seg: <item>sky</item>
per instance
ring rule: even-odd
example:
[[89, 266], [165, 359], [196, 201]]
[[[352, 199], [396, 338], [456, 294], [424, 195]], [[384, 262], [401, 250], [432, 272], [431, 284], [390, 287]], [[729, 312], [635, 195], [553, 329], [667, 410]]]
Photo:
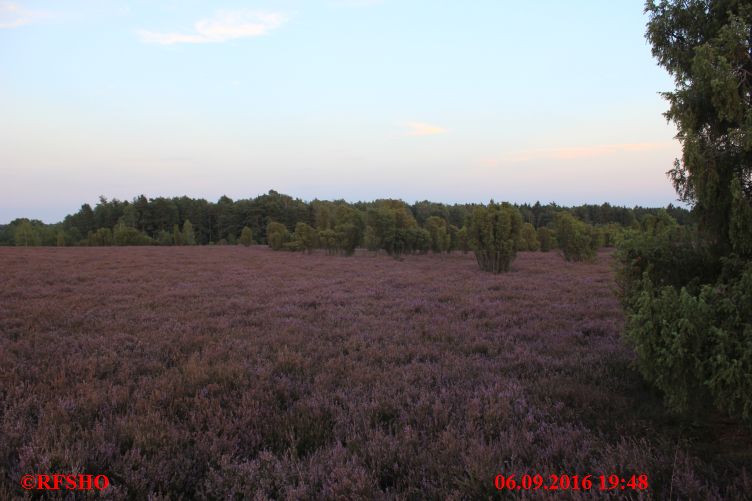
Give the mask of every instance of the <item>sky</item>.
[[100, 196], [129, 200], [138, 195], [250, 198], [272, 189], [301, 198], [364, 200], [394, 198], [448, 202], [556, 202], [562, 205], [609, 202], [618, 205], [664, 206], [677, 200], [666, 173], [680, 152], [675, 129], [662, 115], [668, 105], [658, 92], [673, 90], [673, 80], [654, 62], [646, 39], [642, 0], [611, 2], [596, 0], [513, 2], [502, 0], [246, 0], [106, 0], [0, 1], [0, 224], [22, 216], [54, 223]]

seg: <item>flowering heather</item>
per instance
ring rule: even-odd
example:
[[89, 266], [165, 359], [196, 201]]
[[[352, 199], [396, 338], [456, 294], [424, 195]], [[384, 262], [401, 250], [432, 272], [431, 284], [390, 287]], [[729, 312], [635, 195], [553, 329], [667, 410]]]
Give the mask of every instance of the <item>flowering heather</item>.
[[[117, 499], [243, 498], [318, 499], [475, 499], [500, 496], [493, 485], [496, 474], [648, 474], [650, 490], [628, 493], [634, 499], [744, 499], [752, 490], [750, 436], [720, 426], [697, 429], [666, 415], [659, 401], [630, 366], [632, 355], [619, 338], [624, 319], [614, 295], [610, 253], [602, 252], [595, 263], [568, 263], [554, 253], [519, 253], [508, 274], [481, 273], [472, 254], [408, 256], [401, 260], [359, 252], [353, 258], [276, 252], [260, 247], [186, 247], [178, 248], [0, 248], [0, 500], [23, 496], [18, 479], [27, 473], [84, 473], [108, 475], [111, 485], [102, 495]], [[597, 491], [542, 496], [542, 492], [520, 492], [516, 498], [592, 499], [605, 496]]]

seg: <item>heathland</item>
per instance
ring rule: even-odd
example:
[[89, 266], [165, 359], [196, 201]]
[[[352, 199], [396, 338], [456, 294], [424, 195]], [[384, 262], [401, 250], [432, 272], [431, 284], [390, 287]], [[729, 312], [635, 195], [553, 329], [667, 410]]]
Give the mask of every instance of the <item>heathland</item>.
[[[281, 252], [258, 246], [195, 246], [191, 247], [0, 248], [0, 498], [16, 497], [21, 474], [50, 472], [106, 474], [111, 480], [110, 496], [145, 500], [148, 496], [310, 499], [449, 499], [494, 497], [496, 474], [648, 475], [650, 490], [634, 498], [742, 499], [752, 491], [748, 432], [708, 421], [699, 428], [670, 415], [633, 367], [634, 354], [623, 342], [624, 315], [616, 295], [611, 250], [600, 250], [594, 262], [566, 262], [558, 253], [520, 252], [507, 274], [482, 273], [471, 253], [406, 255], [400, 260], [360, 249], [351, 257]], [[558, 498], [589, 499], [603, 494], [564, 491]]]

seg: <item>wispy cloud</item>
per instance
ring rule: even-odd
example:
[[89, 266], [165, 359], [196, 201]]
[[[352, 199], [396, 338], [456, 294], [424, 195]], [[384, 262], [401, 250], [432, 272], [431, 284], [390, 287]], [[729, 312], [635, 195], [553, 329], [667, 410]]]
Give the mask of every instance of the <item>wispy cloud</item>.
[[33, 23], [48, 16], [48, 13], [41, 11], [35, 11], [26, 9], [16, 3], [10, 2], [0, 2], [0, 29], [6, 29], [15, 28]]
[[235, 11], [218, 11], [214, 17], [197, 21], [194, 26], [196, 32], [190, 33], [167, 33], [144, 30], [139, 30], [138, 34], [143, 42], [167, 45], [182, 43], [215, 43], [242, 38], [263, 36], [285, 23], [287, 18], [283, 13], [243, 10]]
[[434, 135], [443, 134], [447, 132], [447, 130], [439, 126], [431, 124], [419, 122], [410, 122], [404, 125], [407, 127], [406, 135], [411, 136], [427, 136]]
[[574, 147], [523, 150], [509, 153], [496, 158], [483, 160], [483, 164], [490, 165], [517, 163], [522, 163], [537, 160], [573, 160], [609, 156], [616, 154], [652, 151], [670, 149], [675, 147], [675, 143], [667, 142], [660, 142], [656, 143], [628, 143]]

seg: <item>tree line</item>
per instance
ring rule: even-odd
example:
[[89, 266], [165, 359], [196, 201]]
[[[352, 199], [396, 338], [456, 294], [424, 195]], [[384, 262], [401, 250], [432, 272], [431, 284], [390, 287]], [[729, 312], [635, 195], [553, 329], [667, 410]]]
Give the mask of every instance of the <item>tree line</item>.
[[[424, 201], [408, 204], [400, 200], [385, 199], [368, 202], [325, 201], [317, 200], [308, 202], [272, 191], [255, 198], [236, 200], [223, 196], [216, 203], [187, 197], [149, 199], [143, 195], [127, 201], [101, 197], [95, 207], [85, 204], [58, 224], [45, 224], [36, 220], [18, 219], [0, 227], [0, 245], [35, 246], [55, 246], [265, 244], [277, 250], [306, 251], [321, 248], [332, 254], [352, 254], [358, 246], [396, 256], [406, 253], [467, 251], [486, 244], [481, 231], [493, 231], [490, 226], [483, 230], [473, 221], [495, 204], [446, 204]], [[569, 252], [570, 247], [582, 247], [582, 239], [594, 242], [590, 247], [612, 245], [623, 228], [637, 227], [647, 218], [665, 212], [684, 225], [690, 223], [693, 216], [685, 209], [671, 205], [664, 209], [614, 206], [609, 204], [568, 207], [537, 203], [520, 205], [502, 204], [505, 211], [513, 211], [515, 224], [510, 227], [515, 250], [549, 250], [557, 247], [557, 233], [569, 258], [579, 259], [581, 251]], [[570, 234], [580, 235], [579, 241], [571, 241]]]

